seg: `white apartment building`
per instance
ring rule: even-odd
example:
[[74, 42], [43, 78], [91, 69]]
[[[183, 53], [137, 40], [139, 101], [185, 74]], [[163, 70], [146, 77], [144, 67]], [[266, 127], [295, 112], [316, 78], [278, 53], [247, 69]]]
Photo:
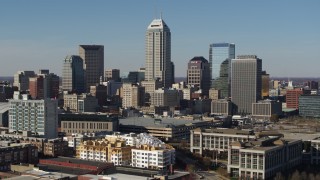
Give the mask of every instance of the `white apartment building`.
[[58, 118], [58, 110], [57, 108], [58, 104], [56, 100], [47, 99], [43, 100], [29, 100], [27, 95], [23, 95], [22, 99], [19, 95], [15, 96], [20, 99], [14, 99], [9, 101], [10, 105], [9, 114], [9, 132], [15, 132], [30, 131], [35, 134], [41, 136], [45, 138], [57, 138]]
[[137, 149], [132, 149], [132, 164], [130, 164], [134, 167], [144, 168], [159, 169], [169, 169], [171, 165], [175, 164], [175, 151], [176, 150], [171, 147], [168, 148], [154, 147], [147, 145], [142, 145], [141, 148]]

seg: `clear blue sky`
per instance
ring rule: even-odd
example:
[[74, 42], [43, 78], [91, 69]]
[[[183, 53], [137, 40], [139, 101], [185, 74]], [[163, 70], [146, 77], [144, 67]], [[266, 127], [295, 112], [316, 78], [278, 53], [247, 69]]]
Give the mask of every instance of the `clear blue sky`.
[[61, 76], [63, 58], [67, 55], [78, 54], [78, 44], [101, 44], [105, 46], [105, 68], [118, 68], [123, 72], [132, 71], [144, 66], [145, 60], [145, 31], [150, 22], [162, 12], [163, 18], [170, 28], [172, 36], [172, 60], [176, 66], [176, 76], [186, 76], [187, 62], [194, 56], [203, 56], [208, 59], [209, 44], [216, 42], [230, 42], [236, 44], [236, 55], [243, 54], [257, 54], [263, 61], [263, 68], [273, 76], [296, 77], [320, 77], [320, 47], [319, 43], [320, 37], [320, 0], [270, 0], [266, 1], [248, 0], [230, 0], [226, 1], [204, 0], [199, 1], [179, 0], [165, 0], [161, 1], [151, 0], [58, 0], [54, 1], [36, 0], [21, 1], [17, 0], [1, 0], [0, 5], [0, 76], [12, 76], [17, 70], [32, 70], [37, 71], [43, 67]]

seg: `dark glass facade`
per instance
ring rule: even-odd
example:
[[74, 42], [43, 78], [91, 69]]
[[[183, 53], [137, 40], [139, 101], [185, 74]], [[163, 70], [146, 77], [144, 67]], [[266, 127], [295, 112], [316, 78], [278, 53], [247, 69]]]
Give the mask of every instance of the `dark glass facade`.
[[299, 98], [299, 115], [305, 117], [315, 117], [320, 118], [320, 96], [318, 95], [301, 95]]

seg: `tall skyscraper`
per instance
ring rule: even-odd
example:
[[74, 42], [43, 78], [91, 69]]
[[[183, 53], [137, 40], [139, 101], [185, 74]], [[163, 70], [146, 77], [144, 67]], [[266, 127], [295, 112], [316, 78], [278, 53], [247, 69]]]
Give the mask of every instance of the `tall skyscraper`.
[[79, 54], [82, 59], [83, 59], [85, 72], [86, 89], [88, 93], [90, 89], [90, 86], [95, 86], [98, 82], [99, 84], [101, 79], [102, 81], [104, 77], [104, 46], [102, 45], [80, 45], [79, 48]]
[[222, 99], [229, 98], [230, 96], [230, 92], [231, 74], [231, 59], [226, 59], [221, 63], [220, 70], [220, 76], [212, 81], [212, 87], [216, 90], [220, 91], [220, 98]]
[[110, 80], [115, 80], [113, 81], [119, 82], [120, 80], [120, 70], [118, 69], [108, 69], [106, 70], [105, 71], [105, 80], [106, 82]]
[[14, 81], [13, 86], [19, 87], [17, 88], [21, 91], [25, 91], [29, 89], [29, 79], [30, 77], [34, 77], [36, 75], [34, 71], [19, 71], [15, 74], [14, 75]]
[[79, 56], [73, 55], [69, 56], [68, 56], [64, 59], [63, 70], [62, 75], [63, 73], [62, 82], [62, 86], [64, 91], [74, 91], [78, 93], [82, 93], [86, 91], [85, 82], [85, 76], [83, 59]]
[[220, 68], [222, 63], [227, 59], [235, 59], [235, 44], [227, 43], [212, 43], [214, 44], [210, 44], [209, 53], [209, 59], [211, 74], [211, 79], [213, 80], [212, 84], [213, 83], [215, 82], [213, 81], [219, 77], [221, 69]]
[[204, 95], [208, 95], [209, 94], [210, 84], [210, 66], [208, 62], [204, 57], [200, 56], [199, 56], [191, 59], [188, 64], [187, 77], [188, 86], [189, 85], [193, 85], [198, 87], [202, 90], [202, 94]]
[[174, 66], [171, 60], [171, 35], [170, 30], [166, 23], [161, 19], [154, 19], [148, 27], [146, 34], [146, 62], [145, 69], [146, 67], [145, 78], [146, 81], [152, 81], [158, 78], [164, 87], [170, 87], [174, 81], [174, 72], [173, 68]]
[[235, 105], [239, 114], [251, 114], [252, 108], [252, 103], [256, 103], [257, 101], [261, 99], [262, 77], [261, 79], [262, 64], [262, 60], [258, 58], [254, 55], [244, 55], [236, 57], [238, 58], [232, 60], [231, 71], [231, 95], [232, 101]]

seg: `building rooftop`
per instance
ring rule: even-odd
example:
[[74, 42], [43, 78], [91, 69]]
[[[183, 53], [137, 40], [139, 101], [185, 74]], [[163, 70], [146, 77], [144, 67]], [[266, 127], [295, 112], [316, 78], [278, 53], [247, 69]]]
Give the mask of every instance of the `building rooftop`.
[[98, 50], [102, 47], [104, 46], [102, 45], [81, 45], [79, 46], [86, 50]]
[[206, 121], [194, 120], [185, 120], [170, 118], [165, 118], [161, 119], [151, 118], [131, 117], [131, 118], [121, 119], [119, 119], [119, 125], [126, 125], [148, 127], [149, 127], [170, 128], [180, 126], [185, 126], [183, 125], [189, 126], [193, 126], [191, 125], [198, 123], [202, 123]]
[[207, 133], [212, 133], [225, 134], [242, 135], [254, 135], [254, 134], [253, 130], [240, 130], [236, 129], [222, 128], [205, 129], [202, 129], [198, 128], [193, 131], [199, 131]]
[[193, 61], [200, 61], [204, 63], [208, 63], [208, 59], [207, 61], [203, 56], [197, 56], [193, 57], [190, 61], [190, 62]]
[[154, 19], [150, 24], [148, 27], [148, 30], [159, 29], [169, 29], [167, 25], [163, 20], [164, 19]]

